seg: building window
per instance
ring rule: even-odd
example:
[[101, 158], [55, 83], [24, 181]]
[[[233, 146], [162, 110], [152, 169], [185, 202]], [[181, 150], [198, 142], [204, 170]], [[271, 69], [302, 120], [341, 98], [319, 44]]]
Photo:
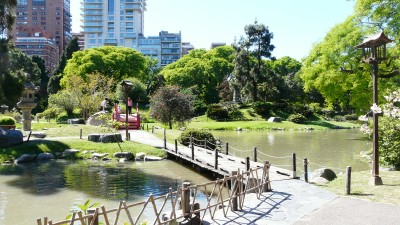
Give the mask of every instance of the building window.
[[32, 15], [37, 15], [37, 12], [32, 12]]
[[108, 15], [113, 15], [114, 13], [115, 4], [114, 0], [108, 0]]

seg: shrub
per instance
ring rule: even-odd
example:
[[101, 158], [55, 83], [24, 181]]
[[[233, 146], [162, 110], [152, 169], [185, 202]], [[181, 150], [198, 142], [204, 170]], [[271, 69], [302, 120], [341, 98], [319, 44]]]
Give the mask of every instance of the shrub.
[[209, 106], [207, 110], [207, 117], [208, 117], [215, 120], [224, 120], [229, 118], [229, 114], [227, 109], [224, 107], [218, 104], [213, 104]]
[[298, 114], [292, 114], [286, 119], [289, 121], [294, 123], [301, 124], [305, 123], [307, 121], [306, 117], [302, 115], [297, 113]]
[[270, 112], [272, 108], [272, 103], [268, 102], [256, 102], [254, 103], [253, 103], [252, 107], [256, 113], [264, 117], [266, 117], [270, 115]]
[[272, 104], [272, 110], [277, 111], [283, 111], [285, 112], [289, 110], [289, 104], [286, 102], [275, 102], [273, 103]]
[[200, 101], [195, 101], [194, 104], [194, 114], [197, 115], [204, 115], [207, 111], [207, 105], [204, 103]]
[[311, 103], [310, 102], [309, 107], [313, 112], [317, 114], [321, 114], [322, 112], [322, 108], [319, 103]]
[[181, 145], [189, 146], [190, 142], [190, 137], [193, 137], [194, 144], [197, 145], [204, 145], [204, 140], [206, 140], [207, 138], [208, 146], [215, 146], [216, 144], [216, 140], [213, 135], [209, 132], [205, 130], [197, 130], [189, 129], [184, 131], [183, 131], [178, 139], [179, 143], [183, 144]]
[[230, 114], [228, 115], [231, 120], [244, 120], [244, 116], [243, 112], [239, 111], [240, 110], [236, 110], [228, 113]]
[[347, 114], [349, 115], [345, 115], [344, 117], [346, 121], [357, 121], [358, 120], [358, 116], [355, 114]]
[[14, 125], [16, 124], [16, 120], [14, 118], [7, 116], [3, 116], [5, 117], [1, 117], [0, 120], [0, 125]]

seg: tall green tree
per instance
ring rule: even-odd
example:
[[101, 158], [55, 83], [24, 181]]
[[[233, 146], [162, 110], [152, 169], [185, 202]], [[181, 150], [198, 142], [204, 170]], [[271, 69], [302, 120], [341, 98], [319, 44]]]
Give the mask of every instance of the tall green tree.
[[151, 114], [154, 118], [164, 124], [168, 125], [171, 130], [174, 123], [183, 124], [188, 121], [191, 117], [193, 110], [191, 102], [191, 96], [184, 94], [179, 91], [179, 87], [175, 86], [164, 86], [159, 88], [155, 94], [151, 97], [150, 101], [151, 109], [150, 107]]
[[219, 102], [219, 86], [227, 76], [232, 73], [233, 67], [232, 63], [233, 53], [233, 48], [229, 46], [223, 46], [207, 51], [200, 49], [193, 50], [187, 55], [183, 57], [178, 61], [167, 66], [160, 72], [165, 78], [167, 84], [179, 86], [184, 89], [190, 89], [193, 95], [195, 95], [198, 100], [206, 104], [215, 103]]
[[362, 28], [354, 16], [351, 16], [343, 22], [332, 28], [321, 42], [316, 44], [312, 49], [309, 55], [304, 60], [300, 75], [304, 82], [305, 86], [305, 91], [316, 90], [321, 93], [328, 105], [332, 106], [336, 104], [343, 109], [358, 109], [360, 113], [368, 109], [371, 101], [371, 93], [372, 81], [369, 67], [361, 63], [361, 51], [354, 46], [361, 43], [365, 34]]
[[12, 31], [16, 16], [15, 14], [16, 12], [17, 0], [4, 0], [0, 1], [0, 66], [1, 64], [0, 71], [0, 75], [6, 72], [7, 70], [8, 60], [8, 56], [9, 42], [11, 39], [11, 31]]
[[48, 104], [47, 100], [48, 98], [47, 87], [49, 80], [48, 72], [45, 66], [45, 60], [40, 57], [36, 55], [35, 55], [33, 56], [32, 57], [32, 62], [36, 63], [40, 72], [40, 77], [38, 82], [36, 83], [39, 83], [39, 91], [37, 94], [38, 99], [37, 97], [38, 104], [33, 113], [40, 112], [44, 111]]
[[268, 59], [274, 59], [272, 56], [272, 52], [276, 46], [270, 44], [274, 34], [269, 31], [268, 27], [255, 21], [255, 23], [244, 27], [245, 35], [240, 38], [238, 42], [234, 43], [235, 53], [234, 62], [234, 72], [235, 80], [246, 88], [251, 90], [250, 91], [254, 102], [258, 100], [258, 83], [262, 80], [266, 73], [264, 66], [263, 60]]
[[80, 50], [79, 46], [78, 39], [75, 35], [69, 42], [60, 59], [59, 63], [56, 68], [52, 74], [53, 74], [50, 78], [47, 86], [47, 90], [48, 92], [53, 94], [60, 90], [61, 89], [60, 82], [63, 76], [63, 72], [67, 63], [68, 60], [72, 58], [73, 53], [78, 51]]
[[64, 70], [64, 74], [60, 84], [63, 86], [63, 82], [68, 79], [69, 76], [76, 75], [80, 76], [85, 80], [87, 80], [87, 74], [99, 73], [109, 78], [113, 78], [116, 82], [128, 77], [135, 77], [144, 83], [146, 82], [145, 72], [146, 68], [146, 61], [144, 56], [139, 52], [131, 48], [108, 46], [102, 46], [104, 47], [93, 48], [82, 51], [75, 52], [70, 60], [69, 59]]

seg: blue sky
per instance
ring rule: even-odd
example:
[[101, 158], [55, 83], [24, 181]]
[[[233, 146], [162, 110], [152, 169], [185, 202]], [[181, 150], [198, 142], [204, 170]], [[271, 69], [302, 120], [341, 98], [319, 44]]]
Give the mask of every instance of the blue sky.
[[[230, 44], [237, 38], [244, 35], [244, 25], [253, 24], [256, 19], [260, 23], [265, 24], [274, 35], [272, 42], [276, 47], [272, 54], [277, 57], [289, 56], [299, 60], [307, 55], [314, 44], [322, 40], [326, 33], [335, 25], [343, 21], [353, 13], [354, 1], [350, 0], [211, 0], [147, 0], [147, 9], [145, 13], [144, 36], [158, 35], [161, 30], [176, 33], [182, 31], [182, 41], [191, 43], [197, 48], [209, 49], [212, 42], [223, 42]], [[74, 32], [78, 32], [80, 19], [79, 0], [71, 0], [71, 8]]]

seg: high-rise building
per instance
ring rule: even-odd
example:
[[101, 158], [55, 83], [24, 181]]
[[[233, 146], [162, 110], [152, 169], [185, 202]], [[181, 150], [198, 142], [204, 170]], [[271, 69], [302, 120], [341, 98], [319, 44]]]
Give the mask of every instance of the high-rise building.
[[166, 31], [161, 31], [159, 34], [161, 41], [161, 66], [164, 66], [174, 62], [181, 58], [181, 53], [182, 47], [181, 49], [182, 44], [181, 37], [181, 32], [177, 33], [170, 33]]
[[55, 40], [51, 38], [51, 35], [42, 31], [41, 28], [26, 28], [20, 30], [19, 37], [16, 38], [15, 42], [15, 46], [23, 52], [30, 56], [35, 55], [39, 56], [44, 60], [46, 68], [51, 74], [54, 71], [58, 63], [59, 59], [59, 49], [55, 42]]
[[189, 54], [189, 50], [190, 51], [194, 49], [194, 46], [189, 42], [182, 42], [182, 56]]
[[[48, 38], [54, 40], [59, 49], [60, 56], [71, 38], [71, 23], [70, 4], [70, 0], [18, 0], [16, 15], [16, 23], [13, 32], [14, 39], [20, 37], [20, 32], [25, 32], [27, 28], [40, 28], [42, 32], [48, 34]], [[29, 35], [34, 37], [34, 33]]]
[[223, 42], [212, 42], [211, 45], [210, 49], [213, 49], [217, 47], [224, 46], [227, 44]]
[[83, 29], [85, 49], [88, 48], [99, 47], [104, 45], [123, 46], [137, 49], [139, 36], [143, 34], [144, 20], [144, 11], [146, 11], [146, 0], [83, 0], [82, 7], [83, 15], [83, 22], [82, 27]]

